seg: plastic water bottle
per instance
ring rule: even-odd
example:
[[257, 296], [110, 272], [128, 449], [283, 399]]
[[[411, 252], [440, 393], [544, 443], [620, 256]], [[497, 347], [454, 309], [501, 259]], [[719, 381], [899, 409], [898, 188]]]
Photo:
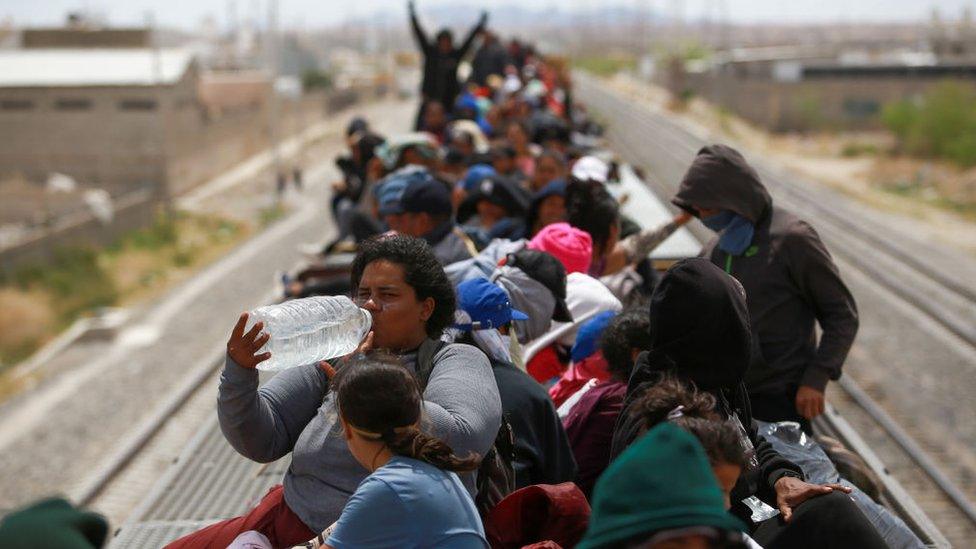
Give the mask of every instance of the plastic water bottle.
[[263, 332], [270, 334], [270, 340], [262, 347], [261, 352], [270, 351], [271, 357], [257, 366], [258, 370], [277, 371], [345, 355], [354, 352], [371, 328], [371, 315], [344, 296], [316, 296], [260, 307], [249, 313], [248, 325], [245, 332], [258, 322], [264, 322]]

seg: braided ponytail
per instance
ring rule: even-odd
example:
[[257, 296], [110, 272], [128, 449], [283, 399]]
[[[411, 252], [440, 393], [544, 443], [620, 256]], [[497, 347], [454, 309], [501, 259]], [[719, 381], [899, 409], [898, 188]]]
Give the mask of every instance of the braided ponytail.
[[478, 468], [481, 459], [476, 455], [471, 455], [466, 458], [461, 458], [455, 455], [449, 445], [437, 438], [426, 434], [416, 427], [412, 426], [401, 430], [388, 431], [382, 435], [382, 439], [394, 454], [400, 455], [423, 461], [443, 470], [458, 472], [472, 471]]
[[442, 469], [456, 472], [476, 470], [481, 459], [475, 453], [466, 458], [457, 457], [447, 443], [422, 431], [418, 426], [421, 416], [422, 395], [414, 375], [401, 364], [397, 358], [387, 353], [373, 351], [362, 356], [353, 358], [343, 365], [332, 380], [332, 388], [336, 396], [335, 401], [340, 416], [360, 435], [370, 439], [381, 441], [395, 454], [423, 461]]

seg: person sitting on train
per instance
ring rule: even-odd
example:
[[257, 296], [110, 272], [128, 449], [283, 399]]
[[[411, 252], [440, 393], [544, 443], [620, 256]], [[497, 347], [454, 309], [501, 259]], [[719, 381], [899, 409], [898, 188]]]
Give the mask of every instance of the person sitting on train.
[[555, 384], [549, 388], [549, 394], [557, 408], [562, 406], [566, 400], [575, 394], [592, 380], [598, 381], [604, 381], [609, 378], [607, 363], [600, 349], [600, 340], [604, 331], [616, 315], [617, 311], [604, 311], [590, 318], [581, 324], [570, 352], [570, 364]]
[[[290, 546], [309, 540], [337, 520], [345, 504], [368, 473], [354, 458], [343, 438], [335, 412], [335, 393], [330, 391], [326, 365], [311, 364], [285, 369], [260, 387], [256, 366], [270, 355], [259, 350], [269, 337], [260, 334], [260, 325], [245, 333], [246, 313], [239, 320], [229, 340], [226, 363], [221, 376], [218, 395], [218, 419], [226, 440], [243, 456], [265, 464], [291, 454], [291, 463], [281, 485], [274, 487], [256, 507], [243, 516], [215, 524], [170, 544], [170, 548], [224, 547], [244, 530], [259, 530], [277, 546]], [[443, 343], [437, 339], [453, 321], [456, 301], [454, 290], [433, 252], [423, 240], [401, 235], [385, 235], [363, 242], [352, 265], [351, 279], [354, 299], [372, 315], [372, 329], [361, 349], [377, 348], [392, 351], [418, 377], [424, 400], [423, 406], [431, 434], [445, 441], [458, 455], [485, 454], [492, 447], [501, 424], [501, 402], [488, 359], [481, 351], [468, 345]], [[475, 476], [465, 472], [460, 479], [471, 495], [476, 496]]]
[[466, 169], [461, 177], [455, 183], [452, 190], [452, 203], [455, 209], [466, 199], [469, 193], [473, 192], [484, 179], [497, 174], [495, 170], [491, 165], [485, 164], [475, 164]]
[[7, 509], [0, 522], [0, 546], [9, 549], [96, 549], [104, 547], [110, 533], [108, 521], [104, 516], [75, 506], [66, 500], [58, 497], [48, 497], [28, 504], [18, 509]]
[[544, 228], [528, 243], [528, 248], [547, 252], [557, 258], [564, 266], [567, 272], [566, 287], [566, 302], [570, 315], [576, 322], [563, 323], [554, 322], [547, 333], [542, 336], [538, 345], [545, 345], [526, 362], [527, 371], [538, 381], [548, 387], [555, 383], [569, 365], [569, 350], [575, 341], [579, 324], [593, 316], [605, 311], [621, 311], [622, 303], [602, 282], [586, 274], [591, 258], [590, 238], [588, 234], [565, 223], [555, 223]]
[[[400, 202], [405, 188], [413, 180], [425, 181], [429, 176], [424, 168], [417, 166], [406, 166], [386, 176], [372, 187], [372, 212], [368, 214], [358, 210], [351, 215], [350, 226], [357, 243], [389, 230], [398, 231], [403, 211]], [[340, 275], [332, 275], [325, 277], [316, 276], [314, 266], [301, 272], [293, 279], [287, 276], [283, 276], [285, 298], [300, 298], [318, 295], [346, 295], [350, 289], [348, 277]]]
[[433, 169], [437, 163], [439, 155], [439, 145], [436, 140], [431, 134], [423, 132], [415, 132], [393, 136], [375, 149], [375, 155], [381, 164], [385, 175], [406, 166], [421, 166], [428, 169]]
[[609, 378], [604, 381], [587, 383], [558, 409], [577, 462], [578, 470], [575, 481], [589, 499], [597, 479], [611, 462], [611, 444], [614, 427], [624, 402], [629, 377], [635, 360], [640, 351], [650, 344], [649, 320], [646, 310], [632, 309], [615, 316], [603, 332], [600, 344], [600, 350], [606, 361]]
[[[810, 433], [809, 421], [824, 412], [826, 383], [840, 377], [843, 364], [858, 331], [858, 314], [854, 298], [842, 279], [827, 249], [812, 226], [787, 210], [775, 205], [756, 172], [736, 150], [722, 145], [712, 145], [701, 149], [686, 173], [672, 202], [701, 219], [703, 223], [718, 234], [705, 245], [701, 255], [739, 280], [745, 288], [752, 329], [760, 344], [745, 379], [755, 417], [768, 421], [797, 421]], [[818, 322], [822, 332], [818, 343], [815, 326]]]
[[472, 69], [468, 80], [480, 87], [487, 87], [491, 76], [501, 77], [511, 61], [507, 49], [501, 43], [497, 35], [489, 30], [483, 30], [482, 35], [482, 42], [471, 62]]
[[582, 180], [571, 177], [566, 189], [565, 205], [569, 224], [587, 232], [593, 241], [592, 258], [588, 272], [591, 276], [598, 277], [614, 274], [627, 266], [640, 262], [679, 228], [691, 219], [691, 215], [685, 212], [678, 213], [669, 221], [659, 226], [641, 230], [635, 223], [625, 238], [621, 238], [622, 217], [618, 202], [598, 180]]
[[485, 244], [496, 238], [501, 238], [513, 240], [522, 238], [524, 231], [523, 219], [528, 208], [530, 198], [527, 192], [517, 182], [493, 173], [486, 175], [472, 186], [463, 201], [457, 206], [457, 223], [468, 225], [477, 231], [478, 239]]
[[[565, 301], [566, 297], [567, 277], [563, 265], [551, 254], [537, 250], [524, 248], [510, 252], [496, 262], [497, 266], [489, 275], [490, 280], [501, 287], [506, 293], [514, 306], [527, 313], [530, 317], [525, 320], [514, 320], [513, 325], [519, 342], [525, 344], [542, 336], [549, 332], [553, 321], [560, 322], [572, 322], [573, 318]], [[524, 363], [520, 363], [521, 357], [517, 357], [517, 365], [525, 369]]]
[[459, 151], [464, 156], [466, 164], [471, 165], [490, 162], [491, 158], [489, 154], [489, 143], [483, 131], [475, 121], [468, 119], [456, 119], [450, 123], [448, 133], [448, 144]]
[[514, 491], [499, 502], [484, 518], [485, 533], [491, 547], [505, 549], [555, 549], [575, 547], [583, 537], [588, 524], [591, 510], [586, 498], [576, 485], [570, 481], [556, 485], [533, 485]]
[[511, 324], [513, 320], [526, 320], [529, 316], [514, 308], [505, 291], [485, 278], [477, 278], [463, 282], [457, 287], [458, 313], [452, 332], [456, 334], [455, 341], [473, 345], [484, 351], [491, 363], [501, 400], [503, 416], [510, 424], [514, 438], [514, 468], [516, 489], [536, 484], [557, 484], [574, 480], [576, 467], [567, 438], [553, 404], [546, 392], [536, 381], [514, 365], [511, 348], [518, 343], [512, 340]]
[[553, 181], [565, 178], [567, 169], [565, 157], [557, 151], [550, 149], [545, 149], [540, 153], [535, 161], [534, 170], [528, 180], [529, 190], [534, 193], [539, 191], [549, 183]]
[[526, 176], [519, 168], [516, 162], [516, 150], [508, 143], [507, 139], [502, 139], [502, 144], [494, 146], [490, 151], [492, 159], [492, 166], [498, 174], [508, 177], [517, 181], [524, 185], [524, 181]]
[[[865, 542], [859, 547], [885, 547], [878, 534], [847, 495], [851, 489], [839, 484], [814, 485], [806, 482], [802, 469], [782, 456], [758, 433], [750, 411], [750, 400], [743, 382], [754, 348], [744, 290], [738, 282], [706, 259], [696, 258], [679, 261], [666, 272], [652, 296], [649, 312], [651, 343], [649, 349], [639, 355], [628, 383], [627, 397], [614, 431], [612, 453], [618, 455], [639, 436], [647, 424], [640, 412], [642, 397], [666, 376], [671, 375], [712, 395], [717, 402], [716, 411], [723, 419], [729, 419], [741, 425], [743, 445], [754, 452], [752, 466], [741, 475], [733, 492], [731, 512], [749, 524], [752, 537], [765, 547], [797, 547], [777, 544], [778, 539], [796, 540], [796, 531], [804, 532], [810, 547], [845, 546], [840, 540], [848, 536]], [[805, 505], [804, 521], [794, 523], [791, 517]]]
[[445, 107], [440, 101], [432, 100], [426, 103], [419, 131], [428, 133], [434, 136], [438, 143], [444, 145], [448, 137], [447, 128], [448, 130], [449, 117]]
[[[508, 145], [512, 147], [515, 153], [514, 161], [516, 169], [527, 177], [533, 177], [537, 162], [537, 157], [541, 149], [536, 145], [532, 143], [530, 133], [525, 121], [516, 117], [507, 124], [504, 134]], [[558, 177], [553, 175], [552, 180]]]
[[587, 531], [577, 549], [603, 549], [636, 547], [657, 548], [677, 548], [716, 547], [746, 549], [749, 545], [744, 537], [745, 525], [726, 511], [721, 490], [702, 444], [689, 432], [673, 424], [664, 423], [643, 434], [611, 464], [597, 482], [592, 499], [592, 513]]
[[472, 472], [477, 468], [480, 458], [477, 454], [457, 455], [447, 443], [425, 431], [422, 412], [424, 398], [414, 375], [393, 355], [374, 351], [348, 361], [332, 376], [331, 385], [342, 434], [352, 456], [369, 474], [356, 488], [335, 524], [326, 531], [323, 548], [447, 547], [482, 548], [487, 546], [481, 519], [473, 500], [456, 473]]
[[544, 227], [551, 224], [566, 221], [566, 209], [565, 204], [566, 184], [564, 180], [559, 179], [550, 182], [533, 195], [525, 219], [525, 238], [532, 238]]
[[351, 226], [353, 216], [369, 183], [368, 165], [375, 156], [375, 149], [385, 142], [385, 138], [377, 134], [364, 130], [347, 137], [351, 154], [336, 159], [336, 165], [342, 174], [342, 179], [332, 184], [333, 195], [331, 205], [337, 233], [336, 237], [323, 249], [323, 255], [329, 254], [342, 242], [354, 233]]
[[425, 172], [425, 176], [413, 179], [404, 189], [400, 199], [400, 214], [397, 232], [422, 239], [428, 243], [437, 259], [443, 266], [470, 258], [478, 253], [475, 243], [454, 221], [450, 192], [446, 185]]

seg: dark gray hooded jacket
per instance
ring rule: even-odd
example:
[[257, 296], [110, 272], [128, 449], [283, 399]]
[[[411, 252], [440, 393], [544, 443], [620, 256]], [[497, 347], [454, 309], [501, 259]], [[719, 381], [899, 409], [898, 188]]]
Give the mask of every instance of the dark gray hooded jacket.
[[[727, 146], [713, 145], [702, 148], [685, 175], [672, 203], [695, 214], [692, 206], [732, 211], [754, 222], [755, 232], [750, 248], [741, 256], [733, 256], [717, 247], [718, 235], [705, 245], [701, 255], [739, 280], [745, 288], [753, 332], [758, 338], [761, 355], [754, 358], [745, 379], [749, 392], [754, 395], [788, 392], [801, 385], [823, 390], [829, 379], [839, 379], [845, 359], [857, 333], [858, 319], [854, 298], [842, 280], [832, 258], [813, 227], [790, 212], [776, 207], [756, 172], [737, 151]], [[814, 323], [820, 324], [823, 333], [818, 343]]]

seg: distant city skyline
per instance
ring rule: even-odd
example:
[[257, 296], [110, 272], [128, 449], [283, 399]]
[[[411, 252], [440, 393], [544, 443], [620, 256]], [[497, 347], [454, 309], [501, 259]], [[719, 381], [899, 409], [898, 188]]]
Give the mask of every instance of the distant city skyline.
[[[672, 17], [681, 12], [687, 21], [723, 14], [722, 5], [727, 6], [728, 21], [737, 23], [912, 22], [926, 22], [935, 6], [945, 19], [956, 19], [965, 7], [976, 13], [976, 0], [831, 0], [627, 0], [613, 1], [571, 0], [530, 2], [505, 0], [489, 2], [446, 0], [421, 0], [417, 2], [421, 15], [426, 8], [470, 5], [474, 16], [479, 7], [514, 5], [542, 10], [569, 12], [594, 9], [598, 7], [653, 8], [657, 13]], [[197, 28], [205, 18], [211, 17], [220, 25], [225, 25], [233, 5], [241, 19], [258, 15], [263, 22], [269, 0], [41, 0], [0, 0], [0, 21], [10, 20], [17, 25], [60, 25], [69, 11], [87, 10], [103, 15], [113, 25], [143, 25], [151, 12], [159, 25], [187, 29]], [[393, 20], [405, 17], [405, 0], [358, 0], [354, 3], [323, 0], [279, 0], [281, 26], [311, 28], [339, 25], [346, 21], [375, 16]]]

